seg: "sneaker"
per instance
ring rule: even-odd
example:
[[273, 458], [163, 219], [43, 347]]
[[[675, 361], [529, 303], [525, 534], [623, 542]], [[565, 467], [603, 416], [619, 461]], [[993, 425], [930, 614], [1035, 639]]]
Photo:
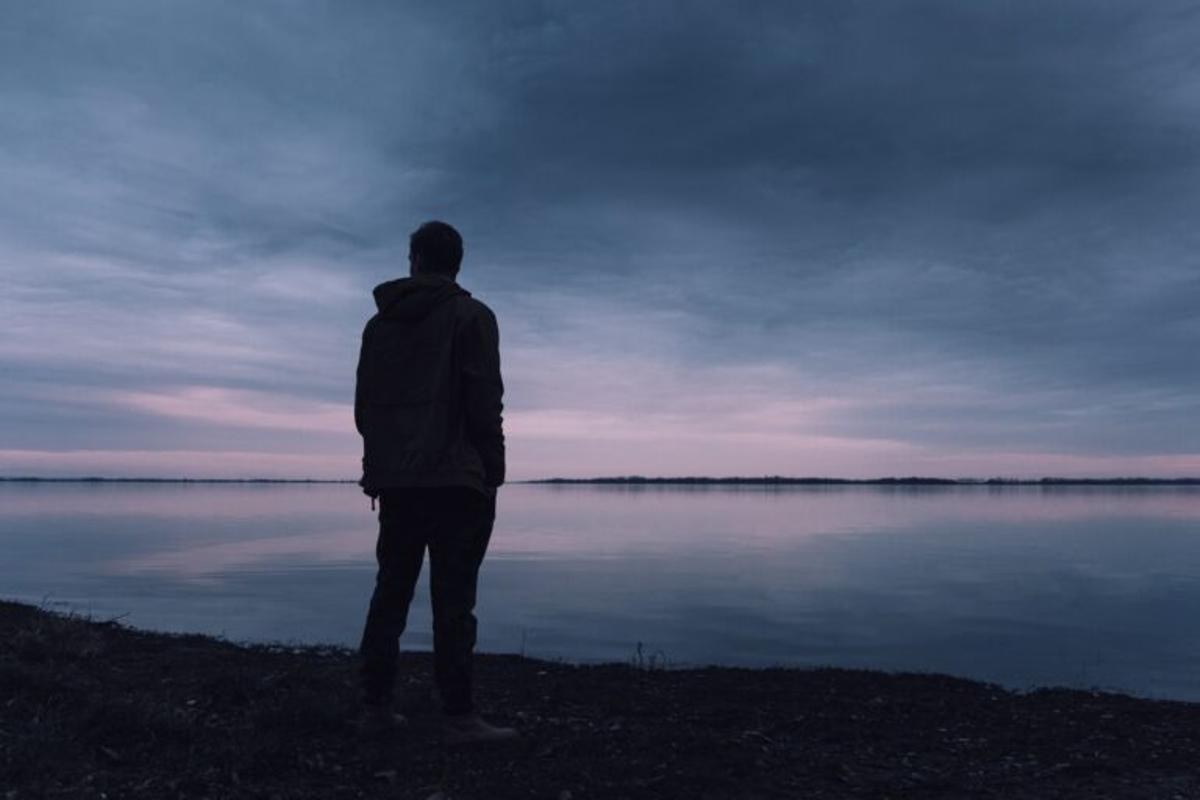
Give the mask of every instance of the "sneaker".
[[360, 732], [366, 735], [379, 735], [389, 733], [405, 726], [408, 720], [404, 715], [393, 712], [389, 706], [368, 706], [363, 707], [357, 722]]
[[442, 725], [443, 739], [448, 744], [492, 743], [515, 742], [521, 738], [515, 728], [494, 726], [484, 720], [477, 714], [472, 713], [458, 716], [444, 716]]

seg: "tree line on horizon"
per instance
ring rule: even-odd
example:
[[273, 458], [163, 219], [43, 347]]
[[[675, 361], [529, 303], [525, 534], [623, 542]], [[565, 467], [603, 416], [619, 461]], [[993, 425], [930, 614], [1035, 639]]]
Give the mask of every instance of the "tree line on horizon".
[[[631, 475], [622, 476], [571, 478], [555, 477], [510, 482], [520, 484], [561, 485], [576, 484], [627, 485], [893, 485], [916, 486], [1043, 486], [1076, 485], [1132, 486], [1147, 485], [1200, 485], [1200, 477], [1161, 478], [1151, 477], [1074, 478], [1046, 477], [1031, 479], [995, 477], [986, 479], [970, 478], [949, 478], [914, 476], [859, 479], [824, 477], [758, 476], [668, 476], [654, 477]], [[78, 477], [0, 476], [0, 482], [19, 483], [100, 483], [297, 484], [356, 484], [355, 479], [280, 478], [200, 478], [178, 477], [111, 477], [89, 476]]]
[[683, 476], [677, 477], [650, 477], [633, 475], [627, 476], [580, 478], [550, 478], [523, 482], [538, 484], [594, 484], [647, 485], [664, 484], [703, 485], [908, 485], [1120, 485], [1200, 485], [1200, 477], [1166, 478], [1138, 477], [1084, 478], [1046, 477], [1031, 479], [993, 477], [985, 479], [967, 478], [948, 478], [915, 476], [856, 479], [825, 477], [791, 477], [787, 476], [733, 477]]

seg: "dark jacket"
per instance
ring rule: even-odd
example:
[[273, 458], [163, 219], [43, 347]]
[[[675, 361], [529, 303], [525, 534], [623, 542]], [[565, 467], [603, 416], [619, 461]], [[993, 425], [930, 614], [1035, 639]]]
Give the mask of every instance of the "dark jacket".
[[447, 277], [421, 275], [383, 283], [373, 290], [378, 312], [365, 325], [357, 373], [354, 421], [364, 441], [362, 488], [373, 497], [385, 488], [421, 486], [469, 486], [486, 493], [505, 482], [505, 448], [502, 427], [502, 396], [497, 323], [492, 311]]

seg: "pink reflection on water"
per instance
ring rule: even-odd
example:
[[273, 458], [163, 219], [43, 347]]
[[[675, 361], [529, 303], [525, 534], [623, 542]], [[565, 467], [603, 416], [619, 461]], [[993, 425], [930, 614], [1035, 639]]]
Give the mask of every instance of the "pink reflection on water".
[[[961, 531], [965, 542], [973, 531], [989, 524], [1102, 520], [1118, 518], [1200, 520], [1200, 488], [920, 488], [838, 487], [645, 488], [512, 485], [501, 490], [496, 528], [489, 549], [490, 558], [620, 558], [703, 552], [747, 556], [800, 547], [817, 538], [906, 530]], [[366, 497], [354, 485], [128, 484], [46, 484], [0, 488], [4, 516], [94, 516], [99, 522], [96, 536], [112, 529], [138, 538], [133, 550], [105, 562], [104, 571], [121, 573], [159, 572], [191, 577], [249, 568], [296, 569], [306, 564], [371, 563], [377, 524]], [[188, 531], [166, 536], [159, 531], [184, 524]]]
[[359, 530], [335, 530], [309, 534], [249, 539], [241, 541], [225, 542], [155, 552], [107, 562], [100, 570], [110, 574], [167, 573], [177, 578], [200, 579], [218, 574], [260, 567], [275, 571], [299, 566], [354, 562], [366, 563], [373, 555], [373, 542]]
[[358, 511], [368, 520], [371, 516], [369, 499], [354, 484], [192, 483], [16, 483], [0, 485], [4, 515], [114, 514], [153, 517], [176, 517], [222, 519], [246, 519], [278, 516], [285, 513], [314, 513], [346, 511]]
[[780, 489], [754, 487], [732, 488], [662, 488], [517, 486], [507, 490], [491, 552], [498, 555], [613, 555], [711, 546], [757, 549], [791, 545], [804, 538], [917, 528], [924, 524], [1053, 521], [1057, 522], [1129, 516], [1200, 520], [1200, 488], [1131, 489], [1089, 488], [1044, 490], [1039, 488], [955, 488], [803, 487]]

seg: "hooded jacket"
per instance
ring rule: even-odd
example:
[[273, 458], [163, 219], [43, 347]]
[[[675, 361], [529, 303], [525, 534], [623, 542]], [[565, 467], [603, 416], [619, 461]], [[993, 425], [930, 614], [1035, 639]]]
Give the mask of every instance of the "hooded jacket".
[[505, 481], [505, 449], [502, 422], [503, 386], [500, 371], [498, 326], [493, 312], [451, 279], [434, 275], [419, 275], [379, 284], [373, 291], [378, 311], [367, 323], [363, 333], [356, 380], [355, 423], [364, 443], [362, 488], [373, 497], [386, 488], [424, 486], [469, 486], [487, 494]]

